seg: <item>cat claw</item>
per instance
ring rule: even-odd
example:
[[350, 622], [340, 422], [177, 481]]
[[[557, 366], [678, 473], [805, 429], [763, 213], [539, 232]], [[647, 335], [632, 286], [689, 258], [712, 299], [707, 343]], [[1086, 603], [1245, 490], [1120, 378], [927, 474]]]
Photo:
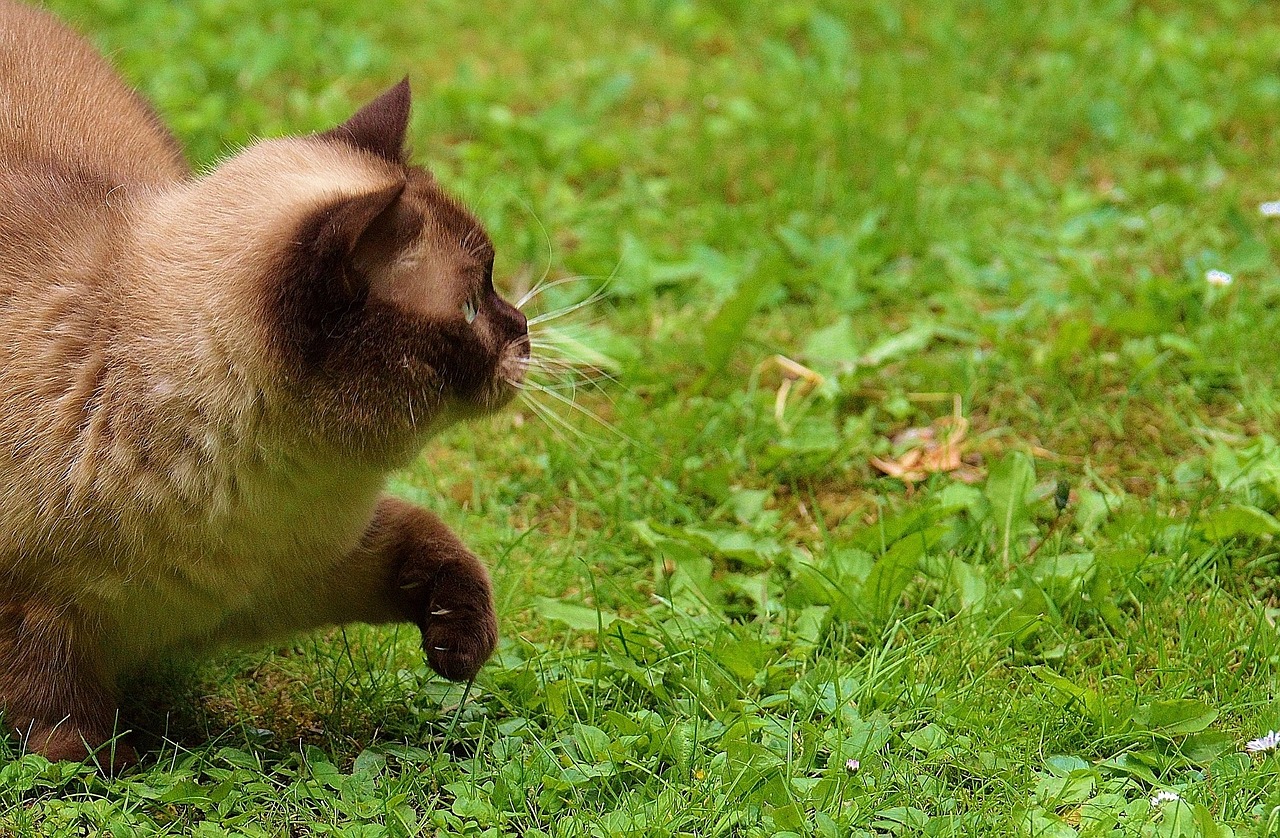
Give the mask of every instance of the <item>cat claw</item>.
[[452, 609], [443, 608], [430, 612], [432, 616], [444, 616], [452, 613]]
[[436, 647], [432, 647], [437, 651], [446, 652], [450, 650], [446, 647], [434, 646]]

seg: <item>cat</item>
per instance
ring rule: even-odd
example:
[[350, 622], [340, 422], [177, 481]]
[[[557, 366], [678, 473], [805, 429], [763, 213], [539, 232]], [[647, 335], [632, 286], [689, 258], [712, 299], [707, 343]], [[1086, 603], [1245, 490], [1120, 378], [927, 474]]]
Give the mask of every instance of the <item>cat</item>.
[[0, 702], [6, 723], [25, 748], [53, 759], [84, 759], [110, 742], [112, 767], [132, 763], [137, 754], [114, 737], [119, 681], [162, 658], [350, 622], [416, 622], [429, 666], [449, 680], [471, 679], [498, 641], [490, 579], [482, 563], [432, 513], [384, 493], [387, 474], [412, 462], [428, 437], [452, 422], [495, 411], [513, 397], [531, 357], [526, 318], [493, 289], [494, 246], [480, 222], [424, 169], [409, 163], [405, 143], [411, 99], [407, 77], [329, 132], [254, 143], [199, 177], [191, 174], [177, 141], [148, 106], [85, 40], [45, 11], [0, 0], [0, 593]]

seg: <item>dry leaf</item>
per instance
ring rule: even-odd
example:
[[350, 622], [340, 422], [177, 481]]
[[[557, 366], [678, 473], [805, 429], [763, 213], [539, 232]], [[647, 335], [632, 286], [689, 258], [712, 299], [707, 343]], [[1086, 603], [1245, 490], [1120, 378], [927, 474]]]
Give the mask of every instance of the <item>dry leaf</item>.
[[910, 484], [925, 480], [932, 473], [949, 473], [958, 480], [968, 483], [978, 482], [983, 476], [980, 470], [964, 461], [964, 445], [967, 439], [968, 421], [961, 413], [960, 397], [955, 396], [953, 416], [937, 419], [930, 426], [910, 428], [895, 435], [891, 441], [896, 450], [906, 446], [906, 450], [895, 459], [872, 457], [869, 462], [882, 473]]
[[775, 401], [775, 419], [779, 425], [783, 425], [787, 401], [791, 391], [798, 381], [803, 388], [801, 392], [814, 389], [823, 383], [825, 379], [821, 374], [783, 355], [774, 355], [771, 360], [783, 372], [783, 380], [776, 394]]

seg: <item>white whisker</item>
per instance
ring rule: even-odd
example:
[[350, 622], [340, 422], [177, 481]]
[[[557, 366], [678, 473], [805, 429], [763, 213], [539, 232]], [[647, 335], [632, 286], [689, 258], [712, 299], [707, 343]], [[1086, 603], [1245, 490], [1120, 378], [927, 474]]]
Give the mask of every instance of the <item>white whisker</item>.
[[[601, 358], [596, 359], [577, 357], [568, 354], [558, 357], [552, 356], [545, 352], [539, 352], [536, 345], [534, 354], [526, 367], [527, 371], [543, 372], [554, 376], [579, 378], [585, 380], [606, 379], [614, 383], [619, 383], [614, 375], [601, 365], [608, 360]], [[563, 349], [559, 345], [546, 348]]]
[[532, 326], [542, 324], [566, 316], [598, 302], [605, 297], [605, 288], [601, 287], [579, 302], [531, 318], [527, 321]]
[[[521, 380], [508, 382], [519, 394], [521, 402], [558, 436], [594, 443], [604, 441], [583, 431], [578, 422], [571, 422], [557, 404], [586, 417], [618, 438], [638, 447], [642, 446], [598, 414], [577, 401], [579, 390], [589, 386], [599, 393], [612, 405], [614, 400], [602, 383], [618, 384], [616, 378], [606, 368], [614, 362], [590, 346], [590, 325], [604, 318], [588, 316], [586, 323], [575, 317], [569, 332], [559, 326], [552, 327], [545, 324], [573, 316], [605, 299], [620, 267], [616, 265], [608, 277], [583, 298], [562, 307], [541, 312], [528, 317], [530, 356], [525, 365]], [[566, 276], [548, 281], [545, 272], [543, 276], [515, 302], [516, 309], [523, 309], [552, 289], [597, 278], [584, 276]], [[575, 338], [572, 331], [581, 328], [586, 329], [582, 341]]]
[[561, 367], [557, 368], [537, 367], [529, 367], [525, 372], [525, 378], [535, 384], [546, 384], [561, 387], [581, 384], [599, 386], [601, 380], [613, 384], [618, 384], [617, 379], [598, 368], [592, 367]]
[[[638, 447], [642, 447], [638, 441], [618, 429], [593, 411], [585, 407], [574, 400], [556, 391], [534, 385], [523, 392], [528, 396], [535, 392], [540, 392], [571, 409], [590, 419], [620, 439]], [[565, 422], [562, 417], [556, 416], [558, 421]], [[548, 404], [539, 406], [550, 409]], [[531, 398], [526, 398], [526, 402], [531, 401]]]
[[599, 442], [555, 413], [550, 407], [539, 402], [531, 396], [531, 391], [522, 391], [522, 402], [550, 428], [556, 434], [566, 438], [565, 433], [566, 432], [581, 441], [592, 443]]
[[612, 403], [612, 397], [604, 388], [601, 383], [606, 378], [602, 377], [592, 377], [563, 375], [558, 377], [529, 376], [525, 377], [531, 387], [543, 387], [563, 391], [575, 391], [581, 387], [588, 386], [599, 392]]
[[548, 282], [540, 280], [514, 304], [515, 308], [522, 309], [529, 302], [539, 295], [553, 288], [572, 282], [588, 281], [593, 277], [584, 276], [567, 276]]
[[542, 392], [568, 394], [572, 400], [584, 384], [596, 391], [612, 405], [616, 404], [612, 396], [596, 381], [579, 382], [571, 379], [561, 381], [551, 382], [526, 380], [520, 384], [520, 389], [532, 392]]
[[520, 302], [514, 304], [517, 309], [521, 308], [526, 301], [539, 293], [538, 289], [543, 285], [550, 273], [554, 258], [554, 244], [548, 230], [537, 213], [529, 202], [514, 192], [509, 192], [510, 196], [519, 204], [538, 227], [546, 246], [546, 262], [542, 274], [530, 290], [523, 295]]

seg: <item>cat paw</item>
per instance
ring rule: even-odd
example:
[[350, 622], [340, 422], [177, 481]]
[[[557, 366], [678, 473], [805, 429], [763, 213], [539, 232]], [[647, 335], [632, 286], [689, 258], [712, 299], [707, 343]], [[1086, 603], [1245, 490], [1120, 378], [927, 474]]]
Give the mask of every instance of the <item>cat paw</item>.
[[469, 556], [468, 560], [438, 572], [430, 585], [430, 598], [420, 608], [416, 621], [422, 631], [423, 650], [432, 669], [449, 680], [464, 681], [473, 678], [492, 653], [497, 644], [498, 632], [488, 576], [477, 560]]
[[393, 547], [397, 569], [395, 579], [399, 601], [397, 611], [416, 623], [421, 630], [424, 652], [433, 670], [450, 680], [464, 681], [472, 679], [491, 655], [497, 643], [498, 633], [489, 575], [482, 562], [473, 554], [432, 514], [392, 500], [382, 514], [395, 517], [399, 532]]
[[465, 572], [452, 574], [437, 580], [429, 606], [420, 623], [423, 630], [423, 647], [431, 668], [448, 680], [463, 681], [473, 678], [492, 653], [497, 643], [497, 624], [487, 577], [481, 573], [477, 574]]

